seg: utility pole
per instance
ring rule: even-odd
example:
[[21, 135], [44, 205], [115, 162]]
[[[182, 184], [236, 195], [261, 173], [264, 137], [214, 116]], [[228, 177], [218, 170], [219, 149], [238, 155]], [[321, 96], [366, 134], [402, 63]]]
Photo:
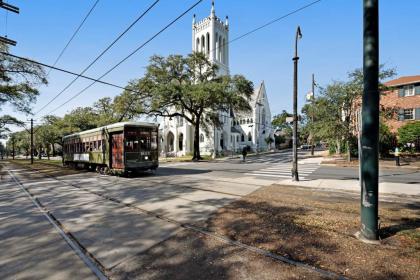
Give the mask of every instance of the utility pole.
[[362, 101], [362, 120], [360, 160], [361, 170], [360, 178], [361, 186], [361, 230], [356, 235], [361, 241], [372, 243], [377, 243], [379, 238], [378, 221], [378, 151], [379, 129], [379, 93], [378, 84], [379, 62], [379, 38], [378, 23], [379, 19], [378, 10], [378, 0], [363, 0], [364, 7], [363, 24], [363, 63], [364, 87]]
[[297, 86], [298, 78], [298, 61], [299, 59], [297, 49], [298, 43], [298, 39], [302, 38], [301, 30], [299, 26], [298, 25], [296, 33], [295, 46], [295, 55], [293, 59], [294, 63], [294, 76], [293, 99], [293, 159], [292, 176], [292, 180], [295, 181], [299, 181], [298, 171], [297, 156], [297, 130], [298, 126], [297, 124], [298, 120], [297, 111], [297, 102], [298, 84]]
[[30, 134], [31, 132], [30, 144], [31, 160], [31, 164], [33, 164], [34, 160], [34, 152], [33, 135], [33, 121], [32, 117], [30, 121], [31, 123], [31, 127]]
[[[314, 113], [315, 103], [315, 83], [314, 74], [312, 74], [312, 112], [311, 116], [312, 122], [312, 128], [313, 126], [314, 124], [314, 117], [315, 111]], [[312, 129], [311, 150], [311, 154], [313, 157], [314, 153], [314, 148], [315, 144], [314, 137], [314, 128], [313, 128]]]

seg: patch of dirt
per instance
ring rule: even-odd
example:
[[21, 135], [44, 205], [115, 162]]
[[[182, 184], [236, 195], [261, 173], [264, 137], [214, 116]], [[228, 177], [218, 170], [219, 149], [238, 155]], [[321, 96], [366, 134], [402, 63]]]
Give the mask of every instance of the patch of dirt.
[[170, 280], [183, 279], [200, 279], [205, 280], [222, 279], [245, 280], [256, 279], [261, 280], [268, 279], [325, 279], [318, 273], [302, 268], [290, 265], [268, 258], [238, 247], [224, 243], [214, 238], [210, 237], [187, 230], [185, 230], [154, 246], [147, 251], [121, 263], [112, 269], [111, 276], [112, 279], [166, 279]]
[[362, 243], [352, 236], [360, 227], [359, 211], [360, 203], [358, 199], [341, 194], [304, 189], [294, 187], [273, 185], [259, 190], [219, 210], [208, 222], [209, 229], [243, 243], [268, 250], [317, 267], [335, 272], [354, 279], [420, 279], [420, 239], [420, 217], [419, 208], [411, 204], [381, 203], [380, 208], [382, 245], [370, 245]]

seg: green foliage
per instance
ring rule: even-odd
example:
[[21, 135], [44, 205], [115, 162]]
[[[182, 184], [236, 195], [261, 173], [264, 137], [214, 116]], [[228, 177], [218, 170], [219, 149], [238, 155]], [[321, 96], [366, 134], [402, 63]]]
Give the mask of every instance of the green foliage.
[[253, 91], [253, 84], [241, 75], [229, 76], [217, 76], [217, 65], [211, 63], [203, 53], [194, 53], [185, 57], [180, 55], [171, 55], [167, 57], [157, 56], [151, 57], [149, 66], [147, 67], [145, 77], [131, 82], [127, 87], [142, 93], [136, 96], [135, 100], [142, 105], [142, 111], [136, 110], [131, 114], [140, 113], [150, 115], [168, 117], [180, 116], [195, 127], [194, 139], [194, 154], [193, 159], [200, 159], [199, 142], [200, 128], [206, 129], [207, 125], [221, 126], [220, 117], [221, 112], [229, 113], [232, 109], [237, 113], [251, 111], [249, 101]]
[[269, 145], [274, 142], [274, 139], [271, 137], [269, 136], [264, 139], [267, 144]]
[[[0, 54], [0, 106], [8, 104], [15, 108], [17, 110], [26, 113], [31, 113], [31, 104], [35, 102], [36, 98], [39, 94], [39, 91], [35, 88], [40, 85], [47, 84], [46, 75], [43, 68], [35, 64], [18, 59], [10, 57], [6, 55]], [[0, 50], [4, 52], [8, 52], [8, 47], [4, 44], [0, 42]]]
[[404, 146], [409, 143], [415, 143], [417, 142], [420, 135], [420, 122], [418, 121], [414, 121], [416, 122], [411, 122], [403, 126], [398, 129], [399, 141], [400, 144]]
[[394, 152], [395, 146], [397, 142], [396, 135], [390, 131], [388, 126], [383, 122], [381, 120], [379, 130], [379, 152], [381, 157], [388, 157], [390, 156], [390, 152]]
[[[313, 133], [316, 140], [322, 140], [328, 142], [330, 152], [334, 152], [338, 153], [345, 152], [352, 154], [357, 154], [357, 143], [354, 139], [354, 134], [357, 130], [355, 118], [356, 118], [356, 108], [358, 108], [357, 102], [359, 102], [363, 92], [363, 73], [362, 69], [356, 69], [349, 73], [347, 81], [334, 81], [321, 90], [320, 95], [311, 104], [307, 104], [302, 108], [302, 112], [306, 121], [305, 125], [311, 133]], [[379, 75], [380, 82], [396, 74], [394, 69], [385, 69], [382, 65]], [[380, 88], [384, 88], [383, 84], [379, 84]]]

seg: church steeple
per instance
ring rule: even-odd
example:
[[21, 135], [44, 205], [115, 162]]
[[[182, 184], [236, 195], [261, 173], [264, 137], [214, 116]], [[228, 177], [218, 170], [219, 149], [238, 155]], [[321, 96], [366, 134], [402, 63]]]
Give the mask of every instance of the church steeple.
[[215, 11], [214, 1], [212, 1], [210, 15], [202, 20], [196, 20], [195, 16], [193, 17], [192, 32], [192, 48], [193, 52], [201, 52], [205, 53], [210, 61], [219, 66], [219, 74], [226, 75], [229, 73], [229, 54], [228, 43], [229, 31], [228, 18], [224, 21], [216, 16]]

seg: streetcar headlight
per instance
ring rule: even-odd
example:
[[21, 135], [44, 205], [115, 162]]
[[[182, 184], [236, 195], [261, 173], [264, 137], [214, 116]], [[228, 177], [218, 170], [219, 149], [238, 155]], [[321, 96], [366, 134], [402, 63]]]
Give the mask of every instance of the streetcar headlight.
[[144, 159], [147, 160], [148, 160], [148, 156], [145, 156]]

